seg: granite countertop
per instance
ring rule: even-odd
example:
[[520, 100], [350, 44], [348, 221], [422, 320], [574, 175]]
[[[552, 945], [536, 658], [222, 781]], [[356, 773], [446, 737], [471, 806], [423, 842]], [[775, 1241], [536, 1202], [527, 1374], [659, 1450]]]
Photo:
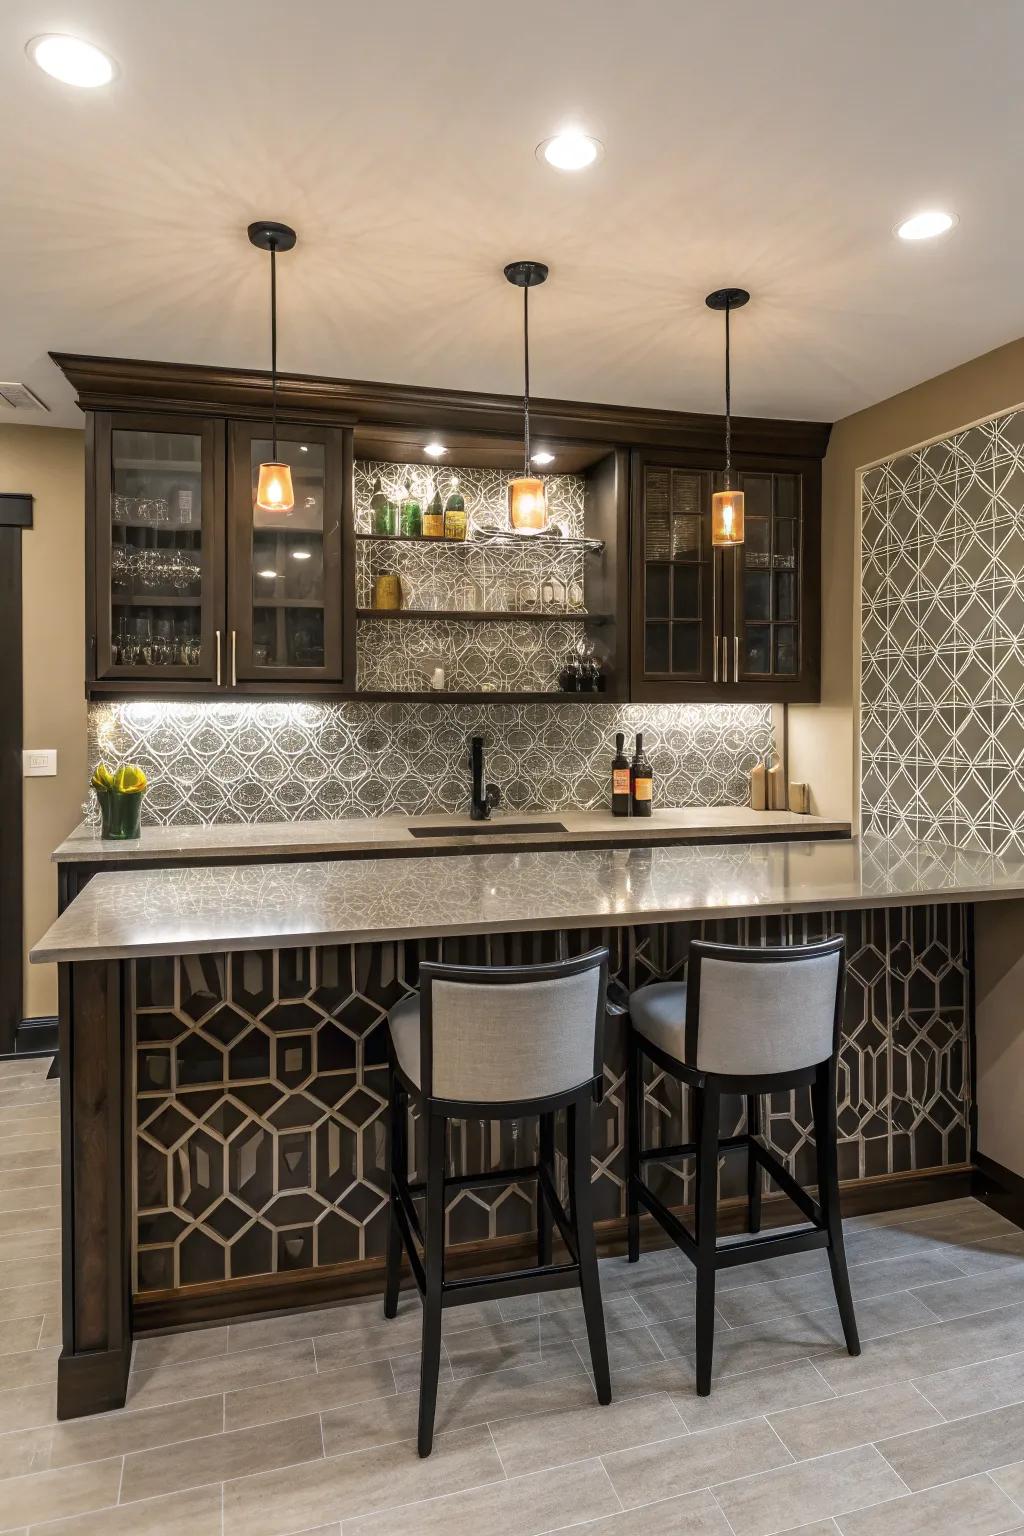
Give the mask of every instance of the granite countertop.
[[[439, 814], [419, 816], [197, 825], [145, 826], [139, 839], [121, 842], [101, 840], [96, 829], [82, 823], [51, 855], [55, 863], [126, 864], [134, 861], [193, 862], [214, 858], [401, 852], [422, 855], [441, 849], [507, 844], [510, 838], [535, 846], [572, 840], [573, 844], [630, 843], [665, 837], [682, 843], [706, 837], [747, 839], [756, 833], [850, 834], [850, 823], [784, 811], [756, 812], [744, 806], [657, 808], [651, 818], [616, 818], [607, 810], [569, 810], [553, 813], [523, 811], [497, 814], [487, 823], [474, 822], [466, 815]], [[445, 827], [448, 835], [420, 839], [412, 834], [413, 827]], [[537, 829], [525, 834], [508, 831], [506, 826], [526, 823]]]
[[30, 953], [35, 963], [462, 934], [611, 926], [727, 915], [881, 907], [900, 904], [1005, 899], [1024, 895], [1024, 863], [936, 844], [867, 836], [854, 841], [819, 840], [678, 847], [605, 848], [310, 863], [232, 865], [100, 872], [79, 894]]

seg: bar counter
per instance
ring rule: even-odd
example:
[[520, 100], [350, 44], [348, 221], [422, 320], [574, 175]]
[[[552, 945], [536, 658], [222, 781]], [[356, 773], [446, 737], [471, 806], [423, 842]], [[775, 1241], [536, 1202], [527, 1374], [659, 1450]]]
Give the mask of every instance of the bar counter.
[[[622, 1010], [636, 985], [684, 976], [690, 938], [703, 935], [744, 943], [796, 943], [841, 931], [847, 939], [848, 981], [840, 1077], [841, 1172], [848, 1192], [869, 1191], [860, 1208], [912, 1201], [914, 1186], [964, 1193], [972, 1155], [972, 911], [1013, 911], [1024, 894], [1024, 863], [930, 844], [866, 837], [860, 840], [558, 850], [351, 861], [118, 870], [96, 874], [32, 951], [33, 961], [60, 964], [65, 1335], [58, 1374], [61, 1417], [110, 1409], [123, 1401], [133, 1332], [295, 1307], [378, 1290], [386, 1206], [383, 1181], [386, 1014], [415, 988], [422, 958], [517, 964], [607, 944], [612, 958], [604, 1101], [595, 1110], [594, 1206], [603, 1240], [616, 1240], [622, 1225]], [[463, 1263], [535, 1241], [531, 1190], [459, 1189], [449, 1207], [449, 1240]], [[460, 1124], [450, 1147], [456, 1173], [530, 1163], [535, 1125], [524, 1122]], [[768, 1143], [801, 1182], [814, 1181], [808, 1107], [799, 1094], [773, 1098], [765, 1126]], [[656, 1074], [646, 1083], [647, 1142], [668, 1145], [686, 1140], [686, 1107], [678, 1090]], [[692, 1195], [687, 1168], [663, 1165], [653, 1185], [666, 1204], [684, 1207]], [[742, 1171], [725, 1162], [722, 1198], [741, 1193]], [[726, 1135], [742, 1128], [742, 1103], [724, 1110]]]

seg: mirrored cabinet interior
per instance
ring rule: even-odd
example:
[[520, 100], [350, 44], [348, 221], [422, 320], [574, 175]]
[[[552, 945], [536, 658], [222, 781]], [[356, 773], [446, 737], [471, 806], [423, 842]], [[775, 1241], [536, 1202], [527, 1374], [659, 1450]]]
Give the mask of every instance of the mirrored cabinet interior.
[[820, 626], [819, 561], [820, 464], [778, 469], [741, 468], [734, 473], [734, 486], [745, 494], [745, 540], [732, 548], [714, 548], [711, 536], [711, 496], [723, 486], [721, 471], [696, 464], [692, 456], [634, 453], [632, 473], [632, 610], [631, 697], [648, 701], [804, 701], [818, 698]]
[[287, 512], [257, 506], [259, 466], [273, 459], [269, 379], [262, 374], [194, 366], [58, 355], [87, 418], [87, 689], [90, 696], [326, 695], [375, 701], [552, 702], [814, 701], [819, 691], [820, 471], [830, 429], [817, 423], [734, 420], [734, 483], [745, 492], [746, 542], [728, 550], [711, 545], [711, 496], [722, 485], [723, 422], [715, 417], [551, 400], [534, 405], [533, 424], [548, 517], [540, 532], [511, 529], [508, 482], [522, 472], [521, 401], [505, 397], [294, 376], [280, 381], [277, 456], [291, 471], [294, 499]]

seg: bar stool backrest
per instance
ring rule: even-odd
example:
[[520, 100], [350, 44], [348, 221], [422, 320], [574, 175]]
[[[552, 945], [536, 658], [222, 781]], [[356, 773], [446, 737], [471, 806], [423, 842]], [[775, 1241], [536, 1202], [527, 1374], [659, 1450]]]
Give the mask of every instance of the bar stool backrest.
[[778, 947], [736, 946], [695, 940], [690, 946], [685, 1041], [686, 1061], [701, 1071], [720, 1075], [765, 1076], [803, 1070], [827, 1061], [839, 1045], [844, 979], [844, 938], [837, 936], [816, 944]]
[[511, 1103], [565, 1096], [593, 1081], [602, 1071], [603, 1024], [607, 989], [608, 950], [599, 949], [572, 960], [511, 967], [468, 966], [424, 962], [420, 967], [421, 1083], [426, 1097], [474, 1104]]

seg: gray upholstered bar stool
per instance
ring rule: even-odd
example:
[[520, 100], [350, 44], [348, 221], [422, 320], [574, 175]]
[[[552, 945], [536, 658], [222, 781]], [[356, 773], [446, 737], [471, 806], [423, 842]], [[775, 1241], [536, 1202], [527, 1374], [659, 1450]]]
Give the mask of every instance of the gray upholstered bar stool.
[[[591, 1204], [591, 1104], [600, 1092], [608, 954], [603, 948], [573, 960], [514, 967], [483, 967], [426, 963], [420, 965], [420, 993], [403, 1000], [389, 1013], [389, 1220], [387, 1234], [385, 1316], [396, 1316], [403, 1248], [424, 1303], [418, 1437], [420, 1456], [431, 1451], [440, 1357], [442, 1311], [451, 1306], [579, 1285], [581, 1293], [598, 1401], [608, 1404], [611, 1394]], [[446, 1280], [444, 1247], [446, 1195], [453, 1189], [531, 1180], [537, 1179], [537, 1263], [529, 1269], [479, 1277]], [[448, 1177], [446, 1152], [448, 1123], [455, 1118], [516, 1119], [539, 1117], [538, 1164]], [[407, 1103], [411, 1098], [426, 1123], [426, 1181], [414, 1184], [408, 1180]], [[568, 1212], [557, 1194], [555, 1166], [555, 1115], [565, 1110], [569, 1189]], [[552, 1223], [557, 1226], [570, 1256], [567, 1262], [552, 1262]], [[425, 1216], [421, 1226], [413, 1198], [425, 1195]]]
[[[690, 945], [687, 982], [652, 984], [631, 994], [627, 1074], [627, 1185], [628, 1255], [633, 1263], [639, 1258], [639, 1209], [642, 1204], [696, 1266], [696, 1390], [700, 1396], [710, 1393], [713, 1358], [716, 1272], [720, 1268], [823, 1246], [827, 1251], [846, 1344], [851, 1356], [861, 1353], [844, 1251], [838, 1188], [836, 1082], [845, 974], [842, 936], [814, 944], [776, 948], [734, 946], [697, 940]], [[717, 1245], [718, 1160], [720, 1152], [734, 1147], [748, 1152], [748, 1230], [757, 1235], [760, 1227], [760, 1169], [764, 1169], [808, 1219], [808, 1226]], [[811, 1197], [760, 1141], [760, 1095], [806, 1086], [811, 1088], [817, 1167], [817, 1201]], [[691, 1088], [695, 1128], [693, 1141], [676, 1147], [647, 1149], [642, 1146], [643, 1070], [644, 1057]], [[643, 1181], [644, 1164], [682, 1156], [696, 1156], [695, 1233], [690, 1233]], [[742, 1094], [747, 1102], [747, 1133], [725, 1138], [720, 1137], [720, 1104], [723, 1094]]]

